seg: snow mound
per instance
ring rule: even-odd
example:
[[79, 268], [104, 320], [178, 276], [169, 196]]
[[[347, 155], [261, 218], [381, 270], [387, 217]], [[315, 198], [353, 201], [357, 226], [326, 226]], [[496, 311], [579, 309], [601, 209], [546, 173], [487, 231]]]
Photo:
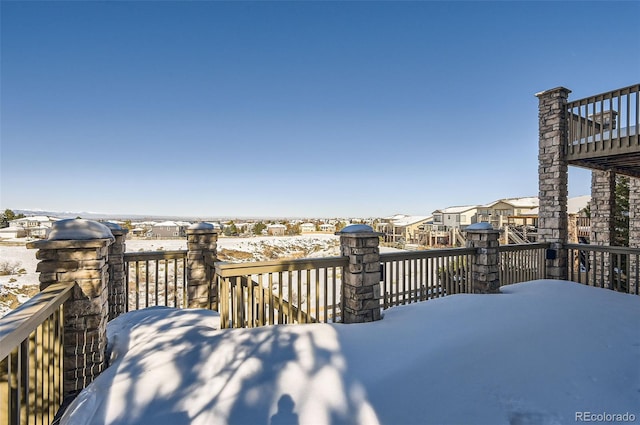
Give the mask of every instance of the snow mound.
[[217, 314], [207, 311], [158, 308], [130, 313], [108, 324], [113, 364], [76, 398], [62, 419], [62, 424], [185, 424], [321, 424], [340, 423], [371, 424], [555, 424], [574, 423], [578, 412], [640, 415], [640, 331], [640, 297], [563, 281], [535, 281], [503, 287], [500, 295], [461, 294], [386, 310], [384, 320], [365, 324], [278, 325], [253, 329], [217, 330]]

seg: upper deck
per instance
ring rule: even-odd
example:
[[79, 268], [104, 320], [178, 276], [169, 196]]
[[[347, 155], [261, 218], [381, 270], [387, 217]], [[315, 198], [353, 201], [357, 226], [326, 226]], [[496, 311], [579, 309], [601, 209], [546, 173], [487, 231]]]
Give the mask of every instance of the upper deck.
[[640, 83], [631, 86], [604, 93], [567, 103], [568, 133], [566, 152], [566, 158], [569, 164], [588, 168], [613, 171], [617, 173], [636, 177], [640, 177]]

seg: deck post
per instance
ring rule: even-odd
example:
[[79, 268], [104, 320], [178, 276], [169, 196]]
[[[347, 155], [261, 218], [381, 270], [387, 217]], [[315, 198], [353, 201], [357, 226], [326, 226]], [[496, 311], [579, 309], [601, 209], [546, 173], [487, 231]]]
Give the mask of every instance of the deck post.
[[466, 244], [467, 248], [476, 248], [476, 253], [471, 258], [472, 293], [477, 294], [489, 294], [500, 293], [499, 266], [499, 240], [500, 232], [496, 230], [488, 223], [476, 223], [466, 227], [467, 240]]
[[190, 308], [200, 308], [217, 309], [218, 295], [218, 291], [217, 284], [214, 278], [214, 270], [213, 265], [216, 260], [217, 254], [217, 244], [218, 234], [212, 224], [200, 222], [192, 225], [187, 230], [187, 306]]
[[124, 254], [126, 250], [126, 246], [125, 241], [128, 230], [115, 223], [105, 222], [104, 224], [110, 229], [115, 239], [109, 248], [108, 262], [109, 268], [108, 300], [109, 304], [109, 315], [108, 320], [110, 321], [127, 312], [126, 299], [126, 290]]
[[102, 224], [94, 221], [79, 219], [68, 219], [55, 222], [47, 240], [28, 243], [27, 248], [38, 249], [36, 256], [39, 260], [36, 271], [40, 273], [39, 279], [41, 291], [53, 283], [75, 283], [71, 298], [64, 303], [63, 367], [64, 371], [63, 393], [64, 397], [74, 396], [96, 378], [106, 367], [106, 352], [107, 340], [106, 327], [108, 319], [108, 252], [114, 238], [109, 228]]
[[360, 323], [381, 320], [381, 307], [380, 303], [381, 295], [380, 289], [381, 271], [379, 257], [379, 237], [384, 234], [376, 232], [368, 225], [350, 225], [335, 234], [340, 236], [341, 255], [349, 258], [348, 266], [344, 269], [342, 279], [342, 323]]
[[[640, 178], [629, 177], [629, 248], [640, 248]], [[631, 255], [629, 265], [629, 292], [633, 294], [640, 294], [640, 258], [635, 255]]]
[[566, 280], [568, 276], [567, 263], [567, 251], [565, 247], [568, 238], [567, 225], [568, 169], [566, 155], [566, 148], [568, 137], [567, 101], [570, 90], [563, 86], [535, 94], [539, 100], [539, 206], [538, 241], [551, 244], [546, 266], [548, 278]]

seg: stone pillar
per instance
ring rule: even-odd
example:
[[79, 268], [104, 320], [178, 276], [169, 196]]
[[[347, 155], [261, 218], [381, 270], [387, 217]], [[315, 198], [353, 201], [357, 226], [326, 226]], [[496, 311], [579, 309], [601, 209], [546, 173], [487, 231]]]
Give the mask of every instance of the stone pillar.
[[198, 308], [217, 309], [218, 297], [218, 293], [217, 284], [214, 280], [213, 265], [217, 257], [217, 241], [218, 235], [213, 225], [206, 223], [197, 223], [187, 228], [187, 306], [190, 308]]
[[107, 340], [106, 327], [108, 319], [108, 255], [109, 247], [114, 239], [109, 229], [102, 224], [93, 221], [78, 219], [55, 221], [47, 240], [28, 243], [26, 247], [38, 249], [36, 256], [41, 261], [37, 266], [41, 291], [53, 283], [75, 283], [71, 298], [64, 303], [64, 358], [64, 380], [63, 389], [65, 397], [74, 395], [84, 388], [98, 376], [107, 365], [106, 352]]
[[539, 100], [539, 202], [538, 241], [551, 244], [552, 252], [547, 256], [548, 260], [546, 265], [548, 278], [567, 280], [567, 250], [563, 247], [567, 242], [567, 208], [568, 186], [568, 165], [565, 153], [568, 135], [567, 100], [570, 90], [563, 87], [553, 89], [536, 94]]
[[128, 230], [114, 223], [106, 222], [105, 224], [111, 231], [115, 240], [109, 248], [109, 254], [108, 258], [109, 272], [108, 298], [109, 306], [109, 321], [116, 318], [128, 310], [125, 304], [127, 299], [126, 294], [126, 283], [124, 255], [126, 248], [125, 241]]
[[591, 214], [590, 243], [596, 245], [610, 246], [613, 242], [614, 228], [615, 184], [615, 172], [592, 170], [592, 186], [590, 213]]
[[374, 232], [370, 226], [357, 224], [348, 226], [335, 234], [340, 236], [341, 255], [349, 258], [348, 266], [344, 269], [342, 279], [342, 293], [341, 297], [343, 323], [358, 323], [376, 321], [381, 319], [381, 307], [380, 303], [381, 295], [380, 288], [381, 274], [379, 258], [379, 238], [383, 233]]
[[471, 258], [472, 293], [477, 294], [487, 294], [500, 293], [499, 268], [499, 231], [494, 229], [489, 223], [476, 223], [466, 227], [467, 239], [466, 246], [469, 248], [476, 248], [476, 253]]
[[[593, 170], [592, 173], [592, 187], [590, 212], [591, 216], [590, 239], [590, 243], [594, 245], [607, 246], [611, 246], [613, 241], [614, 233], [614, 217], [616, 176], [614, 172]], [[595, 282], [591, 283], [600, 287], [609, 287], [611, 280], [610, 254], [606, 253], [596, 253], [591, 265], [595, 267]]]
[[[629, 182], [629, 248], [640, 248], [640, 178], [636, 178], [630, 177]], [[632, 254], [630, 258], [629, 279], [630, 283], [629, 288], [630, 293], [636, 294], [640, 294], [640, 275], [639, 270], [640, 266], [638, 257]]]

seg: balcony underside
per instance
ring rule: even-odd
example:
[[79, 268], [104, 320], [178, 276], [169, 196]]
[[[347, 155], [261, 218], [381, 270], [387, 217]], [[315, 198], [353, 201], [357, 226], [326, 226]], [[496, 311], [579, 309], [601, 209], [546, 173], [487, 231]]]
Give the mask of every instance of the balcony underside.
[[600, 155], [589, 156], [585, 155], [581, 158], [575, 159], [568, 159], [569, 165], [598, 170], [608, 171], [612, 171], [619, 174], [640, 178], [640, 151], [635, 151], [617, 155]]

